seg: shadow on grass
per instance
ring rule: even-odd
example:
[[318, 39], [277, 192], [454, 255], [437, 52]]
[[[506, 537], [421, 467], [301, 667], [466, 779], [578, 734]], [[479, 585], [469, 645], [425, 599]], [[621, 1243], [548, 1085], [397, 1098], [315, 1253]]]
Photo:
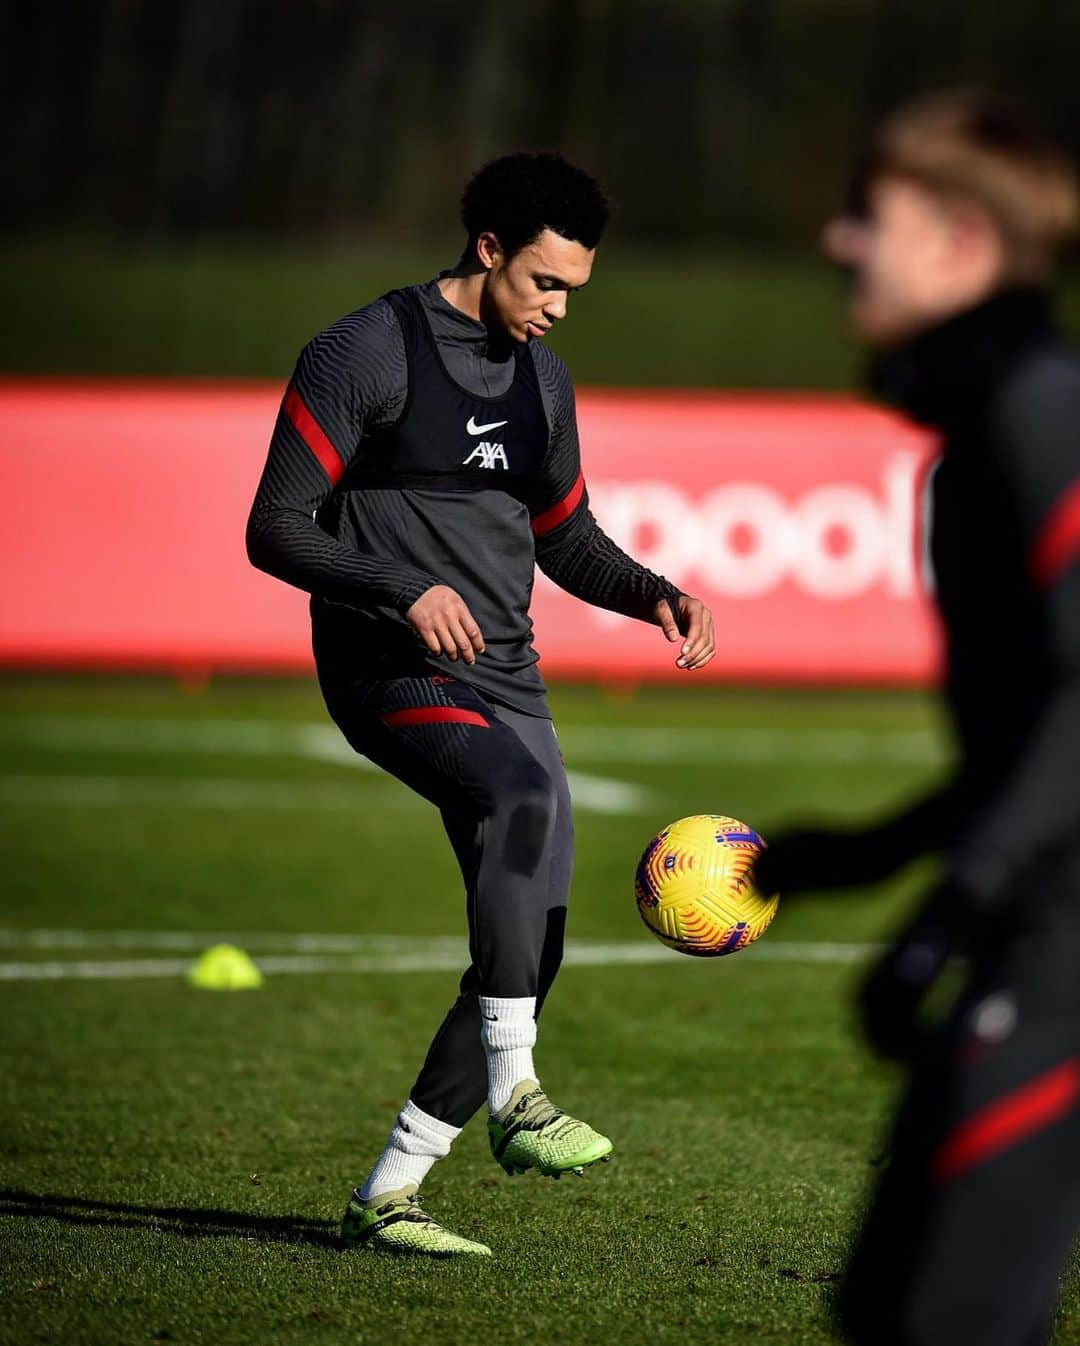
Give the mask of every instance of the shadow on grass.
[[0, 1188], [0, 1215], [34, 1219], [52, 1219], [66, 1224], [107, 1228], [141, 1229], [187, 1237], [230, 1238], [317, 1246], [336, 1250], [342, 1247], [336, 1233], [337, 1225], [327, 1221], [292, 1215], [266, 1216], [211, 1208], [141, 1205], [102, 1201], [79, 1197], [36, 1193], [18, 1189]]

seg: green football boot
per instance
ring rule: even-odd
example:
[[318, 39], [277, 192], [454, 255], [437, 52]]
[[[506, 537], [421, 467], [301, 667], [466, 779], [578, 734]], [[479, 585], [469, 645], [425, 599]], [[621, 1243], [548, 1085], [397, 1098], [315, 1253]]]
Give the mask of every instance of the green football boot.
[[484, 1244], [472, 1241], [448, 1231], [423, 1209], [415, 1185], [410, 1184], [397, 1191], [382, 1193], [366, 1201], [361, 1200], [358, 1188], [348, 1203], [339, 1235], [346, 1244], [383, 1249], [400, 1253], [409, 1253], [440, 1257], [463, 1255], [491, 1256], [491, 1250]]
[[557, 1179], [566, 1171], [582, 1176], [585, 1169], [599, 1161], [608, 1162], [613, 1146], [612, 1141], [583, 1122], [566, 1115], [553, 1105], [535, 1080], [524, 1080], [517, 1085], [509, 1102], [498, 1114], [489, 1116], [488, 1131], [493, 1155], [509, 1175], [520, 1174], [531, 1168]]

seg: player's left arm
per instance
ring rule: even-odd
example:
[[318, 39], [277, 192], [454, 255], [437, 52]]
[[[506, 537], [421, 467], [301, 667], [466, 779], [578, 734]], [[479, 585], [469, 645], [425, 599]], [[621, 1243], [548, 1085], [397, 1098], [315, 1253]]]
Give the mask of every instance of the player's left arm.
[[549, 448], [530, 503], [537, 563], [547, 576], [566, 591], [588, 603], [660, 626], [669, 642], [681, 642], [676, 665], [689, 671], [703, 667], [713, 657], [715, 645], [711, 613], [701, 600], [682, 593], [675, 585], [628, 556], [601, 528], [588, 507], [588, 494], [582, 470], [573, 389], [562, 362], [544, 349], [538, 371], [548, 386], [552, 420]]
[[[976, 912], [999, 913], [1018, 897], [1022, 873], [1060, 845], [1080, 842], [1080, 488], [1080, 365], [1064, 357], [1046, 357], [1003, 397], [993, 420], [992, 463], [1003, 499], [1007, 500], [1026, 560], [1029, 601], [1035, 606], [1048, 658], [1043, 674], [1045, 690], [1039, 714], [1024, 746], [1002, 787], [970, 818], [950, 856], [949, 879], [964, 905]], [[1003, 613], [1002, 642], [1009, 641], [1008, 614]], [[1009, 658], [1023, 657], [1023, 651], [1012, 651]]]

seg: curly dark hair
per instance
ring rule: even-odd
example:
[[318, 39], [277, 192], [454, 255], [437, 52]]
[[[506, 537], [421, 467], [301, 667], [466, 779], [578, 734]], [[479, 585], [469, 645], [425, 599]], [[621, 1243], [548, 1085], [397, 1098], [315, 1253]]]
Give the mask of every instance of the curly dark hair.
[[471, 249], [481, 233], [488, 231], [496, 235], [507, 257], [512, 257], [547, 229], [590, 249], [595, 248], [611, 215], [611, 205], [595, 178], [557, 153], [520, 153], [499, 157], [479, 169], [467, 183], [461, 199], [461, 218], [468, 235], [467, 249]]

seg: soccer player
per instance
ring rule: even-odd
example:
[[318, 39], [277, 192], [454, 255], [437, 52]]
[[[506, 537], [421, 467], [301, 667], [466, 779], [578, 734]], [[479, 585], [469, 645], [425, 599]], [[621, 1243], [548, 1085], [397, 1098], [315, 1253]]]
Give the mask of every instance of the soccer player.
[[573, 850], [570, 800], [528, 618], [535, 563], [557, 584], [585, 601], [656, 625], [679, 647], [675, 663], [686, 672], [702, 668], [714, 654], [709, 610], [627, 556], [602, 532], [591, 514], [580, 464], [573, 390], [564, 365], [542, 339], [567, 313], [568, 296], [586, 286], [610, 207], [594, 178], [556, 154], [515, 154], [491, 162], [470, 180], [461, 201], [467, 245], [456, 266], [424, 284], [394, 291], [333, 324], [304, 348], [286, 392], [248, 524], [248, 551], [254, 565], [310, 593], [315, 659], [326, 706], [350, 745], [437, 806], [464, 877], [471, 962], [381, 1155], [347, 1206], [341, 1234], [349, 1242], [436, 1254], [489, 1254], [489, 1248], [446, 1231], [420, 1207], [417, 1188], [475, 1111], [486, 1101], [493, 1157], [510, 1173], [532, 1169], [556, 1177], [608, 1158], [612, 1141], [553, 1106], [539, 1085], [533, 1061], [536, 1019], [560, 964]]
[[[808, 831], [778, 838], [757, 865], [757, 881], [772, 892], [872, 883], [925, 851], [941, 853], [944, 875], [866, 980], [860, 1002], [868, 1037], [882, 1054], [911, 1062], [912, 1078], [895, 1124], [891, 1157], [854, 1251], [840, 1302], [848, 1338], [866, 1346], [1035, 1346], [1049, 1331], [1062, 1270], [1080, 1220], [1080, 359], [1061, 341], [1046, 290], [1056, 252], [1078, 222], [1077, 184], [1070, 162], [1017, 109], [986, 94], [960, 91], [920, 98], [884, 121], [859, 175], [853, 210], [826, 228], [825, 250], [852, 274], [854, 325], [875, 350], [873, 387], [919, 422], [941, 429], [944, 451], [930, 483], [929, 548], [947, 652], [946, 696], [960, 753], [956, 778], [940, 793], [862, 835]], [[967, 956], [962, 990], [942, 1019], [928, 1015], [927, 999], [953, 953]]]

